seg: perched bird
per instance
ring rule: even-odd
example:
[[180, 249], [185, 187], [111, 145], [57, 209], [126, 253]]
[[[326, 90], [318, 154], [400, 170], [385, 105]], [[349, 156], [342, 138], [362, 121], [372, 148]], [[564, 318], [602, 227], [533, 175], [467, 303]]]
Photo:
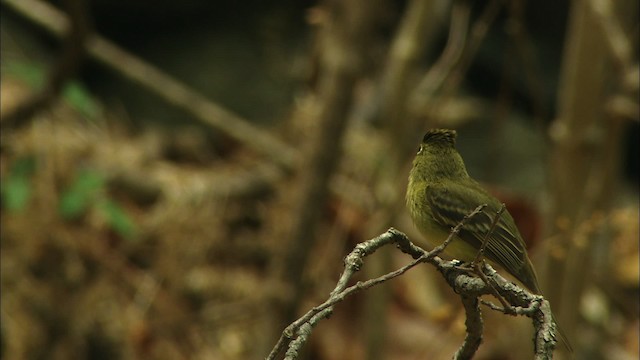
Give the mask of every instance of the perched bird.
[[[478, 253], [497, 213], [502, 207], [502, 203], [481, 187], [479, 183], [469, 176], [462, 158], [455, 147], [456, 134], [454, 130], [432, 129], [425, 134], [413, 163], [406, 195], [407, 207], [415, 225], [429, 242], [434, 246], [442, 244], [448, 237], [453, 227], [480, 205], [487, 204], [483, 211], [466, 222], [458, 234], [444, 250], [444, 254], [456, 259], [467, 262], [473, 261]], [[541, 294], [535, 270], [527, 254], [525, 244], [511, 215], [506, 209], [499, 218], [485, 245], [484, 256], [489, 262], [502, 268], [514, 277], [533, 293]], [[561, 331], [561, 339], [570, 350], [569, 345]]]

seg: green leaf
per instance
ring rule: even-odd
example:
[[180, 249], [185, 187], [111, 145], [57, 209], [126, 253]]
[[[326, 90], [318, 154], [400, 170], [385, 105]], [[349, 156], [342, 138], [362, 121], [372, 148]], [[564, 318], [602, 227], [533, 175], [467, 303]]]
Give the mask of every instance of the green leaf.
[[71, 191], [78, 192], [87, 193], [85, 194], [93, 193], [98, 190], [102, 189], [104, 185], [104, 180], [101, 174], [93, 170], [82, 170], [78, 175], [75, 182], [73, 184], [70, 189]]
[[0, 190], [2, 198], [2, 203], [3, 207], [10, 211], [20, 211], [24, 209], [28, 203], [31, 195], [31, 186], [30, 181], [31, 175], [35, 172], [36, 164], [35, 156], [27, 156], [15, 160], [11, 166], [8, 177], [0, 182]]
[[87, 209], [93, 202], [97, 193], [104, 187], [104, 180], [101, 175], [94, 171], [81, 171], [77, 177], [74, 183], [62, 194], [59, 206], [59, 211], [62, 217], [66, 219], [73, 219], [78, 217], [85, 213]]
[[69, 220], [70, 219], [78, 218], [81, 215], [85, 213], [88, 207], [89, 203], [89, 199], [86, 194], [75, 192], [65, 192], [60, 200], [59, 211], [62, 217]]
[[26, 206], [30, 197], [31, 190], [30, 188], [29, 179], [25, 177], [21, 177], [13, 176], [2, 182], [2, 203], [5, 208], [10, 211], [22, 211]]
[[45, 80], [45, 70], [43, 66], [36, 63], [11, 61], [7, 63], [6, 68], [6, 72], [27, 83], [31, 87], [38, 90], [42, 88], [44, 84]]
[[27, 156], [18, 159], [12, 164], [10, 172], [11, 176], [25, 177], [29, 177], [35, 172], [36, 166], [36, 158], [33, 156]]
[[[100, 114], [101, 108], [99, 104], [83, 84], [76, 80], [65, 83], [62, 92], [63, 99], [74, 109], [84, 116], [90, 119], [94, 119]], [[46, 81], [47, 71], [43, 65], [34, 62], [16, 61], [7, 61], [7, 63], [3, 68], [7, 73], [23, 81], [33, 89], [38, 90], [42, 89]]]
[[99, 115], [100, 107], [88, 90], [80, 83], [76, 81], [71, 81], [65, 85], [63, 92], [64, 99], [77, 111], [87, 118], [94, 119]]
[[98, 204], [99, 209], [101, 210], [106, 217], [109, 224], [114, 231], [124, 238], [131, 239], [135, 234], [136, 230], [134, 222], [121, 206], [112, 200], [105, 199]]

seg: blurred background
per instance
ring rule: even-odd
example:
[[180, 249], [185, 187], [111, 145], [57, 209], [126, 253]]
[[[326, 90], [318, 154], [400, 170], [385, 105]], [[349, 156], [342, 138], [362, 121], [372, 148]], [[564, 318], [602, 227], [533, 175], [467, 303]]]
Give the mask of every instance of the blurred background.
[[[1, 286], [0, 357], [4, 359], [262, 359], [268, 354], [286, 325], [328, 297], [343, 269], [343, 258], [357, 244], [394, 227], [421, 241], [405, 210], [404, 196], [411, 160], [426, 128], [443, 127], [458, 130], [458, 146], [470, 173], [504, 202], [520, 227], [555, 314], [573, 344], [575, 359], [637, 359], [639, 355], [639, 128], [638, 1], [601, 0], [569, 1], [356, 0], [296, 1], [2, 0], [0, 16], [0, 161], [1, 180], [0, 281]], [[464, 339], [464, 311], [459, 300], [431, 266], [423, 265], [390, 282], [358, 294], [338, 304], [332, 317], [315, 328], [301, 359], [449, 359]], [[484, 308], [485, 335], [476, 359], [532, 359], [531, 320], [501, 315]], [[356, 280], [376, 277], [407, 264], [411, 258], [390, 247], [368, 257]], [[559, 349], [556, 358], [569, 358]]]

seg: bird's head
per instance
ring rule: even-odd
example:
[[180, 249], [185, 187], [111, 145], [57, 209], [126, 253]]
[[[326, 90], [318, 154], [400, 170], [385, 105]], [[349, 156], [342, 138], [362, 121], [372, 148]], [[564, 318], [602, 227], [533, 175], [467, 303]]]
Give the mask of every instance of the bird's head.
[[454, 148], [457, 135], [456, 130], [442, 129], [431, 129], [426, 132], [423, 138], [420, 148], [419, 153], [425, 149], [430, 147], [437, 148]]
[[455, 142], [457, 134], [455, 130], [443, 129], [431, 129], [426, 132], [421, 143], [417, 154], [413, 162], [412, 177], [435, 180], [445, 178], [468, 177], [464, 163], [455, 147]]

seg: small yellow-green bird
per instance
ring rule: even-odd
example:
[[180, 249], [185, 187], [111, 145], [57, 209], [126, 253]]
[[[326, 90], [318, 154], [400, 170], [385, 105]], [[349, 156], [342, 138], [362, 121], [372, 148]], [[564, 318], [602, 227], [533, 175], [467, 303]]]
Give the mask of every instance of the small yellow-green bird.
[[[472, 218], [464, 225], [458, 235], [445, 249], [444, 254], [462, 261], [469, 262], [475, 258], [491, 225], [494, 218], [502, 205], [497, 199], [482, 188], [479, 183], [469, 176], [462, 158], [455, 147], [456, 134], [455, 130], [432, 129], [425, 134], [415, 159], [410, 173], [406, 199], [409, 212], [416, 226], [431, 245], [436, 246], [445, 241], [454, 226], [481, 204], [487, 205], [483, 212]], [[487, 241], [483, 256], [507, 271], [534, 293], [541, 294], [535, 271], [527, 255], [525, 244], [512, 217], [508, 211], [504, 211]]]
[[[503, 206], [498, 200], [481, 187], [479, 183], [469, 176], [462, 158], [455, 147], [456, 134], [454, 130], [432, 129], [425, 134], [413, 163], [406, 195], [407, 207], [415, 225], [429, 242], [434, 246], [442, 244], [448, 237], [453, 227], [480, 205], [486, 204], [484, 211], [468, 220], [461, 229], [459, 233], [445, 249], [444, 253], [453, 258], [467, 262], [473, 261], [477, 255], [497, 213]], [[511, 215], [505, 209], [487, 240], [484, 255], [490, 262], [504, 269], [534, 293], [541, 294], [536, 274], [525, 248], [525, 244]], [[562, 340], [569, 350], [570, 346], [563, 333], [559, 331]]]

